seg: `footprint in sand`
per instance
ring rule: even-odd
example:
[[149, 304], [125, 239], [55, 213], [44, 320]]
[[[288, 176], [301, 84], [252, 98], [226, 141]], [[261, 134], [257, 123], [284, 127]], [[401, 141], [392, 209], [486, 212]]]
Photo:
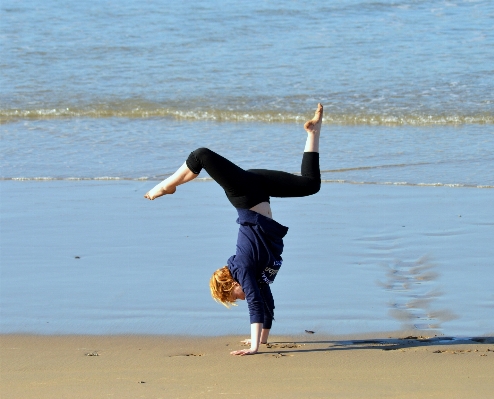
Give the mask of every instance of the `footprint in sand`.
[[183, 354], [171, 355], [168, 357], [200, 357], [205, 355], [203, 354], [196, 354], [193, 353], [189, 354]]
[[268, 343], [267, 345], [266, 343], [266, 348], [298, 348], [302, 346], [302, 345], [294, 343], [274, 343], [272, 344]]
[[287, 357], [292, 357], [295, 355], [289, 354], [277, 353], [274, 353], [270, 354], [265, 355], [267, 356], [273, 357], [277, 358], [286, 357], [289, 356]]

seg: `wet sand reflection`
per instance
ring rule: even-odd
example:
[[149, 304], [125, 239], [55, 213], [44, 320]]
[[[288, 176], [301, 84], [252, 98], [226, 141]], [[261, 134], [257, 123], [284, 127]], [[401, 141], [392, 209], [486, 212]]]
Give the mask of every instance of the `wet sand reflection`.
[[453, 312], [447, 309], [439, 309], [435, 308], [434, 303], [442, 294], [437, 285], [437, 280], [439, 275], [436, 271], [436, 264], [427, 256], [423, 256], [414, 261], [406, 261], [396, 260], [392, 263], [383, 265], [386, 269], [386, 281], [378, 281], [379, 285], [392, 294], [392, 299], [389, 305], [389, 314], [401, 323], [403, 329], [432, 330], [440, 330], [442, 323], [459, 318]]

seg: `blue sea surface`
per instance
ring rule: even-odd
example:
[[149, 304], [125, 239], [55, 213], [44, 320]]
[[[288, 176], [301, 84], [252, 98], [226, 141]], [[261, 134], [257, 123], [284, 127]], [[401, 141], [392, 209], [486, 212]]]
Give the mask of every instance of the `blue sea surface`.
[[86, 2], [30, 1], [19, 2], [9, 0], [2, 2], [1, 116], [8, 120], [18, 117], [60, 117], [116, 115], [146, 117], [146, 113], [191, 119], [294, 120], [320, 101], [326, 104], [327, 110], [343, 123], [364, 123], [373, 119], [400, 123], [400, 118], [411, 123], [434, 123], [493, 122], [492, 85], [494, 6], [490, 0], [381, 1], [353, 0], [329, 4], [277, 1], [252, 1], [246, 4], [233, 1], [168, 2], [124, 0], [119, 2], [90, 0]]

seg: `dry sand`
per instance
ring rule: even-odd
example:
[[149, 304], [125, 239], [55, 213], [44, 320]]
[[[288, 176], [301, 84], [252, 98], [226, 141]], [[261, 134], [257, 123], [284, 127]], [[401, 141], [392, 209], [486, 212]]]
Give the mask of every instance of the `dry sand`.
[[360, 337], [354, 338], [328, 337], [308, 334], [301, 337], [273, 337], [272, 344], [262, 347], [260, 353], [254, 356], [236, 357], [229, 355], [229, 351], [241, 347], [240, 337], [107, 336], [57, 336], [1, 335], [1, 399], [54, 398], [214, 398], [222, 397], [281, 398], [492, 398], [494, 390], [494, 338], [488, 337], [472, 340], [439, 342], [434, 339], [392, 338]]

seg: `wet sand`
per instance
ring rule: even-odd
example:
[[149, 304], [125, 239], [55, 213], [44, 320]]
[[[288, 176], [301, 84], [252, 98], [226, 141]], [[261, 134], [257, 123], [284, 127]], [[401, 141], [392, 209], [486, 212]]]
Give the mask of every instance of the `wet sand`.
[[322, 398], [330, 397], [347, 398], [491, 398], [494, 390], [494, 338], [483, 337], [465, 341], [438, 341], [421, 337], [391, 336], [386, 334], [380, 336], [340, 337], [320, 336], [316, 333], [303, 336], [276, 336], [255, 356], [235, 357], [228, 354], [230, 350], [241, 347], [240, 336], [198, 337], [152, 336], [58, 336], [4, 335], [0, 336], [2, 382], [0, 392], [2, 399], [33, 398], [174, 398], [217, 397]]
[[[220, 187], [212, 181], [198, 181], [180, 187], [176, 194], [152, 201], [144, 200], [143, 195], [156, 182], [148, 181], [72, 181], [31, 182], [3, 181], [1, 185], [1, 251], [0, 306], [2, 310], [1, 333], [66, 334], [145, 334], [236, 335], [249, 332], [247, 305], [243, 303], [229, 311], [211, 299], [208, 284], [212, 272], [223, 265], [234, 252], [238, 228], [235, 209], [228, 203]], [[276, 305], [273, 333], [286, 335], [303, 333], [305, 329], [333, 335], [366, 333], [414, 328], [451, 336], [493, 335], [494, 329], [494, 296], [491, 288], [494, 274], [492, 190], [482, 189], [334, 184], [324, 183], [317, 195], [304, 198], [272, 199], [273, 218], [289, 227], [285, 242], [283, 267], [272, 287]]]

